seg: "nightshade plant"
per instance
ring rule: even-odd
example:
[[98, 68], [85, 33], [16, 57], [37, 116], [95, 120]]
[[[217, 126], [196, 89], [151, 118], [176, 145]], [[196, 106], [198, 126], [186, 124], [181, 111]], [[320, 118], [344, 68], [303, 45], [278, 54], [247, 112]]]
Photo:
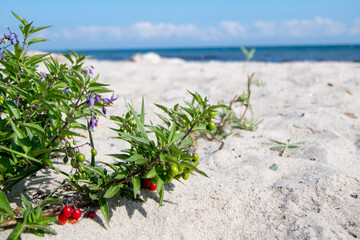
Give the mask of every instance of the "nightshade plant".
[[[8, 29], [9, 33], [2, 38], [0, 48], [1, 53], [0, 68], [0, 189], [5, 193], [22, 180], [27, 178], [44, 168], [50, 169], [58, 172], [69, 178], [75, 178], [81, 165], [75, 156], [80, 154], [80, 146], [72, 146], [68, 140], [74, 136], [84, 136], [75, 130], [86, 130], [90, 135], [90, 146], [94, 148], [90, 130], [97, 125], [97, 116], [106, 114], [106, 108], [115, 100], [114, 95], [110, 98], [101, 97], [103, 93], [111, 92], [105, 85], [97, 82], [98, 76], [93, 77], [85, 71], [89, 68], [83, 66], [85, 57], [70, 50], [70, 55], [63, 54], [71, 63], [60, 64], [48, 54], [37, 54], [32, 56], [28, 56], [28, 47], [36, 43], [46, 41], [42, 38], [31, 38], [33, 34], [48, 27], [35, 27], [24, 19], [13, 13], [20, 22], [20, 30], [22, 34], [22, 38]], [[54, 167], [53, 163], [55, 155], [63, 155], [65, 164], [70, 157], [70, 162], [76, 170], [75, 174], [66, 173]], [[47, 70], [45, 73], [38, 70], [39, 64], [43, 64]], [[92, 156], [92, 165], [96, 161]], [[88, 121], [88, 125], [80, 122]]]
[[[99, 75], [93, 77], [93, 67], [83, 65], [86, 57], [69, 50], [70, 54], [62, 54], [70, 63], [60, 63], [49, 54], [37, 54], [29, 57], [28, 47], [36, 43], [46, 41], [42, 38], [31, 38], [33, 34], [48, 27], [35, 27], [24, 19], [13, 13], [20, 22], [21, 38], [10, 30], [0, 40], [1, 61], [0, 59], [0, 229], [14, 228], [8, 239], [19, 239], [21, 234], [26, 231], [42, 236], [46, 233], [57, 234], [47, 224], [57, 220], [51, 217], [61, 214], [64, 205], [76, 208], [84, 208], [87, 212], [91, 206], [100, 208], [108, 225], [109, 223], [109, 210], [107, 199], [114, 197], [126, 196], [142, 201], [139, 191], [143, 182], [155, 184], [160, 206], [163, 203], [165, 184], [175, 180], [187, 180], [192, 172], [207, 176], [204, 172], [197, 168], [199, 157], [192, 147], [191, 134], [212, 131], [215, 126], [212, 119], [221, 105], [209, 105], [208, 100], [197, 93], [190, 93], [193, 99], [182, 107], [178, 104], [171, 108], [156, 104], [166, 115], [157, 114], [164, 124], [155, 125], [145, 121], [144, 101], [139, 115], [129, 103], [128, 112], [123, 116], [110, 116], [119, 126], [116, 139], [128, 142], [131, 148], [110, 155], [118, 160], [113, 163], [95, 162], [96, 151], [91, 133], [98, 125], [99, 116], [105, 116], [107, 108], [117, 99], [114, 94], [109, 98], [102, 95], [111, 91], [106, 85], [97, 82]], [[23, 208], [11, 209], [6, 193], [22, 180], [28, 180], [32, 175], [45, 168], [64, 175], [64, 182], [51, 193], [44, 196], [43, 200], [34, 208], [31, 201], [22, 196]], [[89, 145], [91, 149], [91, 161], [88, 165], [80, 149], [85, 145]], [[78, 147], [73, 139], [87, 133], [90, 141]], [[60, 161], [73, 167], [69, 173], [55, 167], [52, 163]], [[58, 189], [66, 189], [67, 194], [61, 195]], [[39, 64], [46, 68], [45, 72], [39, 71]]]
[[[252, 108], [250, 100], [252, 91], [251, 90], [252, 85], [260, 86], [264, 85], [258, 80], [254, 79], [255, 74], [254, 73], [248, 76], [247, 85], [247, 90], [240, 95], [236, 95], [230, 102], [228, 106], [221, 107], [222, 111], [218, 113], [219, 122], [216, 127], [216, 131], [210, 134], [206, 132], [206, 137], [210, 140], [216, 139], [223, 141], [219, 149], [221, 150], [225, 144], [225, 140], [228, 136], [232, 134], [232, 129], [237, 128], [252, 131], [256, 130], [258, 126], [263, 120], [258, 120], [251, 116], [251, 119], [245, 117], [250, 110], [252, 116]], [[233, 110], [234, 104], [240, 104], [243, 108], [239, 115]]]

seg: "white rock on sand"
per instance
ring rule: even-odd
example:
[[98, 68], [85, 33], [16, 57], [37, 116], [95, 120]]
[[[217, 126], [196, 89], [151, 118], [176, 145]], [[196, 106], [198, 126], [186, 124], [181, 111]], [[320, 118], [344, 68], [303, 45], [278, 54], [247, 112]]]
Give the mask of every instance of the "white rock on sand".
[[182, 59], [178, 58], [163, 58], [159, 55], [157, 53], [151, 52], [147, 52], [149, 53], [139, 54], [141, 53], [136, 54], [130, 58], [130, 61], [138, 63], [146, 63], [144, 64], [150, 63], [155, 64], [167, 62], [166, 63], [180, 64], [178, 63], [184, 63], [186, 62]]
[[[100, 75], [100, 82], [110, 83], [119, 99], [108, 115], [121, 114], [126, 111], [123, 98], [134, 103], [136, 109], [140, 109], [141, 97], [145, 97], [146, 118], [157, 122], [154, 112], [162, 113], [152, 103], [158, 103], [169, 107], [190, 98], [187, 90], [196, 91], [209, 97], [212, 105], [223, 99], [228, 103], [234, 96], [246, 90], [246, 74], [255, 72], [257, 77], [266, 84], [263, 88], [254, 87], [251, 100], [255, 117], [263, 120], [256, 132], [237, 131], [227, 139], [223, 150], [217, 151], [220, 143], [199, 140], [198, 151], [200, 158], [199, 168], [209, 174], [209, 179], [196, 174], [183, 184], [175, 182], [166, 188], [164, 206], [159, 207], [154, 192], [141, 191], [145, 204], [121, 198], [119, 203], [110, 201], [111, 215], [110, 228], [105, 227], [100, 211], [96, 220], [82, 219], [75, 225], [52, 225], [59, 235], [45, 237], [49, 239], [207, 239], [351, 239], [360, 238], [360, 63], [323, 62], [319, 63], [304, 62], [288, 63], [232, 63], [214, 62], [204, 63], [190, 62], [176, 65], [163, 62], [159, 64], [124, 62], [90, 61]], [[94, 137], [99, 154], [98, 160], [110, 162], [115, 161], [105, 154], [118, 153], [124, 144], [109, 137], [116, 135], [107, 127], [114, 126], [108, 119], [101, 119]], [[285, 157], [280, 157], [278, 152], [268, 150], [274, 145], [269, 139], [284, 141], [290, 138], [293, 142], [307, 141], [305, 145], [288, 151]], [[37, 183], [36, 178], [32, 184], [26, 183], [24, 192], [39, 187], [50, 193], [49, 181]], [[11, 195], [15, 202], [19, 202], [20, 190]], [[51, 174], [53, 184], [62, 176]], [[36, 239], [34, 235], [25, 234], [23, 239]], [[0, 232], [0, 238], [4, 239], [10, 232]], [[278, 169], [273, 172], [269, 167], [277, 163]]]

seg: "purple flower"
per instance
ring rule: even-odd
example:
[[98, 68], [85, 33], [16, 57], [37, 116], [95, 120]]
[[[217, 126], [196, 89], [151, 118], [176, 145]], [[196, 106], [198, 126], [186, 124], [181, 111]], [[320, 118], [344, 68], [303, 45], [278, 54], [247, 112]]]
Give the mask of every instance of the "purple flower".
[[40, 76], [41, 83], [42, 82], [46, 81], [45, 80], [46, 74], [42, 73]]
[[98, 126], [98, 121], [96, 116], [95, 115], [91, 117], [89, 124], [89, 129], [90, 131], [94, 130], [94, 128]]
[[19, 99], [18, 98], [14, 100], [14, 102], [18, 108], [19, 104]]
[[71, 89], [68, 87], [65, 89], [64, 88], [63, 94], [65, 94], [67, 92], [72, 93]]
[[115, 98], [114, 93], [113, 93], [110, 99], [108, 98], [104, 98], [103, 102], [104, 100], [104, 103], [111, 105], [109, 104], [113, 104], [113, 102], [118, 98]]
[[88, 74], [88, 70], [86, 68], [84, 72], [85, 72], [85, 76], [86, 75]]
[[95, 99], [90, 95], [89, 97], [88, 95], [87, 102], [89, 103], [90, 107], [94, 107], [94, 103]]
[[103, 105], [102, 111], [105, 115], [106, 113], [106, 109]]
[[99, 104], [101, 100], [101, 96], [99, 95], [95, 95], [95, 99]]

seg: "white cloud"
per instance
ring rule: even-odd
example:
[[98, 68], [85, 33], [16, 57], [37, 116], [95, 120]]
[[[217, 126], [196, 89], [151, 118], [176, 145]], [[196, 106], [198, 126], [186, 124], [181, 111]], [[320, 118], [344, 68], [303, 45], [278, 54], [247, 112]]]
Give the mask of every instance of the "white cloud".
[[352, 35], [360, 35], [360, 18], [356, 19], [353, 22], [353, 24], [350, 29], [349, 34]]
[[286, 36], [299, 38], [306, 37], [332, 36], [340, 35], [345, 33], [347, 31], [347, 27], [344, 23], [327, 18], [323, 18], [319, 16], [317, 16], [312, 19], [306, 19], [298, 20], [296, 19], [282, 22], [278, 27], [282, 34]]
[[[58, 38], [75, 39], [80, 39], [84, 38], [93, 40], [116, 39], [121, 39], [124, 35], [124, 29], [118, 27], [106, 26], [105, 27], [101, 26], [79, 26], [72, 29], [67, 28], [61, 29], [57, 31], [52, 34], [53, 36]], [[49, 34], [51, 33], [47, 32], [45, 33]]]
[[148, 21], [138, 22], [132, 25], [123, 27], [113, 26], [81, 26], [63, 29], [56, 31], [47, 31], [45, 37], [50, 38], [56, 37], [69, 39], [104, 40], [108, 41], [119, 40], [131, 41], [136, 40], [142, 40], [146, 41], [155, 40], [187, 40], [204, 41], [237, 40], [245, 39], [249, 40], [253, 39], [286, 38], [320, 38], [322, 37], [360, 35], [360, 18], [354, 20], [353, 24], [349, 26], [339, 21], [323, 17], [317, 16], [310, 19], [294, 19], [280, 22], [262, 21], [258, 21], [248, 24], [244, 24], [237, 21], [233, 21], [225, 20], [216, 25], [204, 27], [199, 27], [193, 24], [153, 23]]
[[256, 21], [254, 24], [254, 26], [257, 30], [258, 28], [259, 34], [260, 36], [271, 37], [272, 37], [276, 35], [276, 32], [277, 26], [272, 22]]
[[188, 37], [197, 37], [201, 35], [200, 30], [196, 26], [192, 24], [184, 25], [176, 25], [169, 23], [165, 23], [153, 24], [150, 22], [138, 22], [130, 27], [130, 31], [135, 35], [145, 39], [152, 38], [162, 38], [181, 37], [179, 38]]
[[232, 36], [238, 36], [245, 33], [246, 31], [246, 29], [241, 23], [233, 21], [223, 21], [220, 23], [220, 27], [227, 33], [231, 35]]

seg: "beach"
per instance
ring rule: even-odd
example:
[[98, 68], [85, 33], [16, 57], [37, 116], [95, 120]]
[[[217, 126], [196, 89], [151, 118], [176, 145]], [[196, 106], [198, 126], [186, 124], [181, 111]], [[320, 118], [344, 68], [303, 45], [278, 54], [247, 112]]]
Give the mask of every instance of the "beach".
[[[166, 59], [130, 61], [99, 61], [90, 59], [85, 63], [94, 67], [94, 72], [100, 74], [98, 82], [109, 84], [117, 99], [114, 106], [108, 109], [107, 116], [123, 114], [127, 111], [125, 101], [133, 104], [135, 109], [140, 112], [142, 96], [145, 102], [146, 122], [161, 123], [154, 113], [163, 113], [153, 103], [169, 107], [192, 99], [187, 91], [196, 92], [208, 97], [210, 105], [223, 101], [226, 105], [236, 96], [246, 91], [248, 75], [255, 73], [255, 78], [263, 82], [264, 86], [253, 86], [251, 100], [253, 114], [246, 115], [262, 121], [256, 131], [235, 130], [226, 140], [223, 149], [219, 150], [221, 142], [198, 139], [196, 151], [200, 157], [198, 168], [205, 172], [209, 178], [194, 174], [182, 183], [174, 181], [166, 187], [163, 207], [158, 205], [155, 193], [141, 189], [141, 197], [147, 202], [143, 203], [124, 198], [110, 200], [110, 227], [106, 225], [99, 209], [94, 220], [83, 218], [75, 225], [67, 224], [63, 226], [55, 223], [51, 225], [57, 232], [57, 236], [45, 235], [46, 239], [335, 239], [352, 239], [360, 236], [360, 63], [344, 62], [296, 62], [276, 63], [254, 62], [188, 62], [178, 59]], [[112, 162], [117, 161], [107, 154], [117, 154], [128, 145], [113, 137], [117, 134], [109, 128], [117, 126], [107, 118], [100, 118], [99, 127], [94, 133], [95, 146], [98, 150], [97, 161]], [[9, 200], [19, 204], [21, 191], [26, 194], [39, 188], [48, 193], [61, 182], [63, 176], [51, 172], [51, 180], [41, 182], [39, 174], [31, 183], [27, 182], [9, 195]], [[291, 142], [306, 142], [297, 148], [287, 150], [283, 156], [269, 148], [276, 146], [271, 140], [286, 142], [289, 138]], [[39, 239], [33, 234], [22, 234], [23, 239]], [[11, 231], [0, 232], [0, 239], [5, 239]], [[236, 105], [234, 109], [239, 115], [242, 108]], [[59, 160], [57, 167], [69, 170], [68, 166], [62, 167]], [[79, 145], [89, 139], [77, 139]], [[87, 150], [87, 162], [90, 155]]]

